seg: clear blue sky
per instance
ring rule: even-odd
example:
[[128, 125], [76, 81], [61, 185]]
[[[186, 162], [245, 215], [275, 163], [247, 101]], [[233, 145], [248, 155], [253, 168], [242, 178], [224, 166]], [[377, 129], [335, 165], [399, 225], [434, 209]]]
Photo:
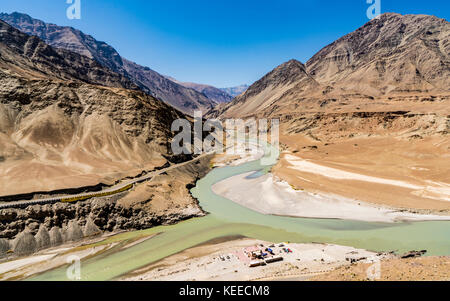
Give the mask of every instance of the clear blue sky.
[[[366, 11], [369, 5], [365, 0], [186, 0], [81, 0], [82, 14], [81, 20], [69, 20], [66, 16], [67, 0], [1, 0], [1, 11], [9, 13], [15, 11], [23, 12], [47, 22], [75, 27], [115, 47], [121, 55], [164, 74], [172, 76], [180, 80], [209, 84], [221, 87], [227, 87], [246, 83], [250, 84], [278, 65], [292, 58], [305, 62], [316, 52], [339, 37], [356, 29], [368, 21]], [[413, 13], [431, 14], [449, 20], [450, 10], [450, 0], [381, 0], [382, 12]]]

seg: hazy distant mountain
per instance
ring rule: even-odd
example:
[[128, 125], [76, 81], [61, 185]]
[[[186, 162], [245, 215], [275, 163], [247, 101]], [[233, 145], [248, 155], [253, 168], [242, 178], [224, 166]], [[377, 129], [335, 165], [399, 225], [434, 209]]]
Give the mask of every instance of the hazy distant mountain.
[[174, 82], [184, 86], [184, 87], [192, 89], [203, 94], [209, 98], [217, 103], [227, 103], [231, 101], [233, 97], [227, 93], [215, 87], [208, 85], [194, 83], [188, 82], [181, 82], [172, 77], [166, 77], [169, 79]]
[[63, 49], [54, 48], [46, 44], [38, 37], [25, 34], [0, 20], [0, 179], [0, 196], [37, 191], [45, 191], [109, 183], [134, 173], [138, 173], [145, 169], [164, 164], [170, 155], [170, 143], [173, 137], [170, 126], [175, 119], [187, 117], [172, 107], [138, 89], [129, 79], [85, 56]]
[[238, 117], [252, 115], [269, 107], [289, 90], [298, 89], [302, 89], [307, 86], [310, 92], [319, 85], [314, 79], [307, 74], [305, 66], [300, 62], [296, 60], [292, 60], [279, 66], [249, 87], [246, 92], [238, 96], [228, 105], [216, 107], [213, 111], [219, 112], [228, 116], [234, 116]]
[[284, 116], [306, 111], [341, 110], [346, 107], [353, 110], [363, 106], [374, 105], [373, 110], [380, 110], [382, 101], [387, 101], [383, 106], [399, 105], [401, 101], [418, 101], [422, 99], [447, 100], [450, 89], [450, 22], [433, 16], [419, 15], [403, 15], [387, 13], [369, 22], [364, 26], [332, 43], [321, 50], [304, 65], [294, 59], [281, 65], [255, 83], [243, 94], [237, 97], [229, 105], [217, 107], [209, 114], [213, 116], [240, 117], [260, 115], [267, 116]]
[[233, 97], [233, 98], [245, 92], [249, 87], [248, 85], [241, 85], [239, 86], [227, 88], [222, 88], [220, 89]]
[[191, 114], [194, 110], [201, 110], [206, 111], [214, 107], [217, 104], [203, 94], [175, 83], [147, 67], [144, 67], [126, 60], [120, 56], [114, 48], [104, 42], [97, 41], [93, 37], [71, 27], [58, 26], [54, 24], [49, 24], [39, 20], [34, 19], [27, 15], [15, 12], [11, 14], [0, 13], [0, 18], [21, 31], [38, 37], [48, 44], [56, 48], [63, 48], [83, 55], [95, 60], [101, 64], [122, 75], [127, 77], [144, 91], [184, 112]]

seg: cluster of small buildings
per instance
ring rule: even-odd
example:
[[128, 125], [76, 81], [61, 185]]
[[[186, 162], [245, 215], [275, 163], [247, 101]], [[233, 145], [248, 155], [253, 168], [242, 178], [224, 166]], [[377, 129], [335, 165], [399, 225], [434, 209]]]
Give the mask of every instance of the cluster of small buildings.
[[281, 243], [276, 245], [272, 244], [267, 247], [261, 244], [245, 248], [238, 250], [226, 255], [220, 255], [214, 259], [224, 262], [232, 262], [237, 259], [238, 261], [251, 268], [255, 267], [264, 266], [272, 263], [279, 262], [284, 260], [284, 256], [294, 253], [292, 249], [288, 247], [287, 243]]
[[243, 250], [244, 252], [250, 260], [249, 267], [254, 267], [263, 266], [272, 263], [282, 261], [284, 260], [283, 255], [284, 254], [294, 253], [290, 248], [286, 247], [284, 243], [276, 245], [273, 244], [267, 247], [260, 245], [252, 249]]

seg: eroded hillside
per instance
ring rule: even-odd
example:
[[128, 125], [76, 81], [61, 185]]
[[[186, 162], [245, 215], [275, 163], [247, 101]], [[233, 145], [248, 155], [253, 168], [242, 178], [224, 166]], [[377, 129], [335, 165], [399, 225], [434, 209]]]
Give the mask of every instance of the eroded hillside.
[[0, 184], [0, 195], [8, 195], [38, 191], [44, 191], [113, 182], [125, 176], [136, 175], [144, 170], [164, 165], [170, 155], [170, 142], [173, 135], [169, 128], [173, 120], [184, 117], [181, 113], [158, 100], [138, 90], [127, 89], [135, 87], [130, 81], [84, 56], [48, 46], [36, 37], [29, 36], [0, 21], [0, 117], [0, 173], [2, 180]]

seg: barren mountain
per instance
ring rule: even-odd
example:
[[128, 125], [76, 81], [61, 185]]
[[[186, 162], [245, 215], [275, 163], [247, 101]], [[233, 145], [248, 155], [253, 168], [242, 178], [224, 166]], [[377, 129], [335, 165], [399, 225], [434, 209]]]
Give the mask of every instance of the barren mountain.
[[261, 112], [271, 107], [277, 101], [282, 98], [296, 97], [295, 93], [312, 92], [318, 85], [313, 78], [307, 74], [305, 66], [297, 60], [292, 60], [279, 66], [247, 89], [247, 91], [234, 99], [231, 103], [225, 106], [219, 106], [208, 114], [213, 116], [232, 117], [244, 117], [253, 115], [257, 112]]
[[[450, 151], [450, 24], [445, 20], [432, 16], [418, 15], [402, 15], [389, 13], [383, 15], [322, 49], [305, 64], [293, 60], [281, 65], [255, 83], [243, 94], [237, 97], [229, 104], [219, 106], [209, 112], [209, 116], [224, 118], [276, 118], [281, 120], [281, 139], [286, 151], [278, 165], [274, 169], [275, 174], [299, 189], [337, 194], [369, 202], [404, 208], [450, 210], [450, 169], [448, 163]], [[370, 179], [376, 182], [387, 183], [394, 179], [408, 183], [406, 187], [423, 187], [423, 189], [407, 189], [393, 185], [372, 183], [364, 177], [375, 175], [378, 179]]]
[[331, 85], [336, 89], [355, 92], [375, 97], [390, 94], [440, 92], [448, 91], [450, 84], [450, 23], [437, 17], [421, 15], [403, 15], [389, 13], [382, 15], [379, 19], [375, 19], [352, 33], [343, 37], [323, 49], [310, 59], [307, 64], [308, 72], [319, 82], [325, 85]]
[[354, 32], [339, 39], [316, 54], [306, 64], [309, 73], [320, 83], [375, 96], [399, 93], [435, 91], [434, 92], [448, 91], [450, 86], [450, 23], [445, 20], [433, 16], [419, 15], [404, 15], [388, 13], [368, 23]]
[[181, 82], [172, 77], [168, 77], [170, 80], [183, 86], [197, 91], [203, 94], [218, 104], [221, 103], [226, 103], [230, 102], [233, 98], [232, 96], [228, 94], [224, 91], [218, 88], [209, 85], [193, 83], [189, 82]]
[[185, 116], [171, 107], [139, 90], [131, 90], [126, 88], [137, 88], [129, 80], [87, 57], [65, 50], [52, 48], [36, 37], [27, 35], [0, 20], [0, 179], [0, 195], [9, 195], [39, 191], [47, 191], [75, 187], [96, 185], [100, 183], [110, 184], [123, 177], [140, 173], [144, 170], [165, 164], [170, 156], [170, 142], [173, 135], [169, 128], [172, 121]]
[[[289, 113], [294, 106], [296, 112], [315, 106], [317, 110], [334, 103], [341, 106], [353, 104], [364, 105], [374, 105], [381, 100], [387, 100], [386, 105], [394, 104], [393, 100], [425, 100], [429, 98], [436, 100], [447, 99], [450, 89], [450, 22], [433, 16], [417, 15], [403, 15], [387, 13], [322, 49], [307, 62], [306, 67], [294, 60], [281, 65], [253, 85], [242, 95], [225, 107], [217, 108], [213, 115], [223, 114], [224, 117], [241, 116], [252, 114], [272, 115], [289, 107]], [[303, 105], [298, 108], [300, 101]], [[252, 108], [247, 111], [245, 107]]]
[[142, 84], [150, 90], [155, 97], [162, 100], [181, 111], [186, 113], [192, 115], [194, 111], [199, 110], [205, 112], [213, 108], [216, 104], [215, 100], [210, 99], [205, 95], [192, 89], [183, 86], [170, 80], [147, 67], [142, 66], [127, 60], [123, 58], [124, 67], [127, 73], [136, 81]]
[[222, 88], [220, 89], [233, 97], [233, 98], [237, 96], [238, 96], [246, 91], [249, 87], [248, 85], [241, 85], [239, 86], [226, 88]]
[[131, 62], [121, 57], [119, 53], [112, 47], [106, 43], [98, 41], [93, 37], [71, 27], [67, 27], [50, 24], [34, 19], [27, 15], [15, 12], [11, 14], [0, 13], [0, 18], [14, 27], [30, 35], [37, 36], [46, 43], [54, 48], [65, 49], [83, 55], [96, 61], [102, 65], [123, 76], [128, 78], [136, 85], [148, 94], [160, 99], [185, 113], [191, 114], [196, 110], [207, 111], [215, 106], [215, 101], [211, 100], [203, 94], [173, 82], [149, 68]]

